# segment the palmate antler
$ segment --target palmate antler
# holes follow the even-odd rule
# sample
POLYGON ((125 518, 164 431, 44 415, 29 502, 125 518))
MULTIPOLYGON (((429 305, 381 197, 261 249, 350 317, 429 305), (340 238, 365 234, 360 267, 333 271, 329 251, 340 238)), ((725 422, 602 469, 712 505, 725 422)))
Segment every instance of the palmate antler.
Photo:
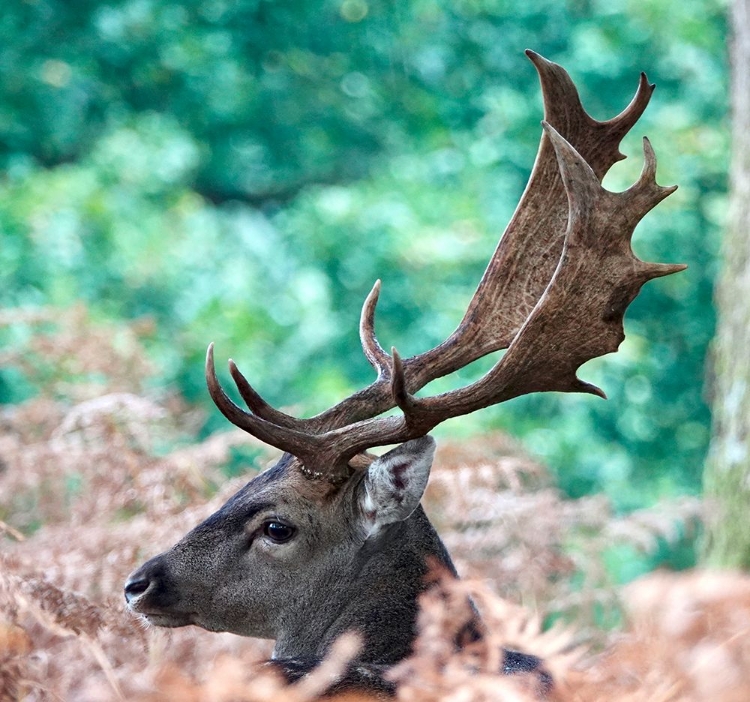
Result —
POLYGON ((643 73, 634 100, 618 117, 602 123, 585 113, 575 87, 566 70, 532 52, 526 51, 539 73, 545 105, 544 132, 532 174, 518 207, 499 244, 460 325, 447 340, 431 350, 402 361, 394 348, 389 356, 377 341, 374 330, 374 315, 381 284, 378 280, 363 307, 359 331, 364 353, 378 375, 372 384, 315 417, 300 420, 277 410, 263 401, 230 359, 230 372, 251 412, 237 407, 221 388, 215 373, 212 344, 207 351, 206 376, 211 398, 230 421, 265 442, 300 458, 305 474, 339 483, 351 475, 350 459, 368 448, 401 442, 425 435, 441 422, 524 394, 543 391, 586 392, 604 396, 601 390, 577 378, 576 371, 586 361, 616 350, 624 337, 623 315, 645 281, 685 269, 683 265, 645 263, 633 255, 630 242, 634 230, 645 214, 677 188, 657 186, 655 179, 656 158, 648 140, 644 139, 645 166, 637 183, 621 194, 603 190, 600 181, 613 164, 624 157, 617 147, 647 107, 653 89, 643 73), (449 374, 491 352, 507 348, 507 352, 482 379, 458 390, 431 397, 417 398, 413 395, 432 380, 449 374), (378 416, 397 405, 402 411, 401 416, 378 416))

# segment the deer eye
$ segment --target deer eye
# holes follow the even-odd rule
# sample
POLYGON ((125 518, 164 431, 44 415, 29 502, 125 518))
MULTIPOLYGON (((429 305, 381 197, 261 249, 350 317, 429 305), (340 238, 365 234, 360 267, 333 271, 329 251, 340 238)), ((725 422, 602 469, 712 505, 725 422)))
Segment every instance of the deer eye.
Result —
POLYGON ((295 532, 295 528, 277 521, 268 521, 263 524, 263 534, 275 543, 284 543, 291 539, 295 532))

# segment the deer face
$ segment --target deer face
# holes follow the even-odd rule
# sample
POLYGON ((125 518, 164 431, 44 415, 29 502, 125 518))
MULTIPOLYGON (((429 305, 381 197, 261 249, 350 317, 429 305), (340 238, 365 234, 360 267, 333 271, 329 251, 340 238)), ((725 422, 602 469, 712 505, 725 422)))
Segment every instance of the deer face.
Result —
POLYGON ((374 544, 389 525, 406 520, 418 506, 428 479, 434 451, 433 439, 425 437, 404 444, 372 462, 367 470, 356 473, 338 488, 325 481, 312 481, 301 473, 297 460, 286 454, 277 465, 253 479, 216 512, 166 552, 148 561, 131 575, 124 589, 129 608, 156 626, 177 627, 192 624, 208 629, 264 638, 276 638, 296 620, 312 612, 323 621, 327 608, 333 611, 355 581, 366 554, 365 544, 374 544))

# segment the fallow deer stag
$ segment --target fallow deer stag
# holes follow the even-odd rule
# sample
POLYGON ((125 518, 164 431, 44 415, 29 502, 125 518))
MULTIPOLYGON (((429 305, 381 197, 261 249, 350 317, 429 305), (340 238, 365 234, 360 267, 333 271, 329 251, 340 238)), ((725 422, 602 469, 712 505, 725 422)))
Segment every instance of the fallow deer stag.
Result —
MULTIPOLYGON (((207 349, 206 376, 210 396, 230 422, 285 453, 276 465, 254 478, 225 505, 166 552, 148 561, 131 575, 124 588, 130 609, 157 626, 176 627, 192 624, 211 630, 276 640, 274 661, 292 680, 310 670, 342 633, 355 630, 364 644, 348 679, 340 683, 388 691, 390 683, 374 674, 408 656, 414 639, 418 596, 426 587, 427 561, 435 561, 455 575, 451 559, 420 504, 433 459, 434 441, 426 434, 442 422, 524 394, 544 391, 605 393, 575 375, 587 360, 615 351, 624 337, 623 315, 646 281, 682 270, 686 266, 642 262, 631 251, 631 236, 640 219, 675 189, 655 184, 656 159, 648 140, 643 141, 645 164, 637 182, 621 194, 602 189, 601 178, 622 156, 618 145, 646 108, 654 87, 642 73, 635 98, 619 116, 601 123, 584 112, 575 86, 564 69, 531 51, 526 52, 540 75, 545 114, 541 143, 530 181, 457 330, 439 346, 403 361, 394 348, 389 355, 377 341, 373 322, 381 282, 376 282, 362 309, 360 333, 364 354, 377 373, 375 382, 313 418, 297 419, 266 404, 230 359, 230 373, 250 411, 243 410, 226 395, 215 374, 213 344, 207 349), (425 385, 501 348, 507 352, 482 379, 456 390, 431 397, 414 396, 425 385), (367 453, 367 448, 400 444, 378 458, 367 453), (380 416, 395 406, 401 410, 397 416, 380 416)), ((538 658, 505 652, 505 672, 538 669, 538 658)))

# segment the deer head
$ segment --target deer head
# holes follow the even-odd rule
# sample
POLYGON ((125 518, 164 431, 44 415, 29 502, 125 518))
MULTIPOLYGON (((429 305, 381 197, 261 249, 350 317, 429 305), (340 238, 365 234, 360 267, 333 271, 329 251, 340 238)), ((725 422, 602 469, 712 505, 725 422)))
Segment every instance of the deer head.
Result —
POLYGON ((585 112, 568 73, 529 50, 528 55, 540 75, 545 108, 542 139, 530 181, 459 326, 443 344, 403 361, 394 347, 389 355, 376 339, 374 317, 381 284, 378 280, 363 306, 359 329, 364 353, 377 373, 376 381, 316 417, 300 419, 281 412, 264 401, 230 359, 229 370, 249 411, 238 407, 223 390, 215 373, 213 344, 207 349, 206 376, 209 391, 218 408, 233 424, 286 453, 277 465, 255 478, 219 510, 167 552, 148 562, 132 575, 124 590, 131 609, 163 627, 193 624, 212 630, 276 639, 279 655, 318 655, 342 630, 357 629, 365 636, 365 659, 381 663, 393 662, 409 652, 416 604, 429 556, 452 568, 449 557, 418 504, 428 479, 435 444, 426 434, 442 422, 527 393, 549 391, 605 394, 576 376, 584 362, 616 350, 624 337, 623 313, 647 280, 682 270, 684 266, 641 262, 631 251, 632 232, 643 216, 676 188, 656 185, 654 153, 647 139, 643 143, 645 164, 639 180, 625 192, 611 193, 600 186, 604 173, 623 156, 617 147, 648 105, 653 88, 642 74, 633 102, 615 119, 599 123, 585 112), (432 380, 454 372, 478 358, 502 349, 507 351, 486 375, 468 386, 436 396, 418 397, 414 394, 432 380), (370 448, 396 444, 396 448, 377 459, 366 452, 370 448), (395 406, 401 410, 397 416, 381 416, 395 406))

